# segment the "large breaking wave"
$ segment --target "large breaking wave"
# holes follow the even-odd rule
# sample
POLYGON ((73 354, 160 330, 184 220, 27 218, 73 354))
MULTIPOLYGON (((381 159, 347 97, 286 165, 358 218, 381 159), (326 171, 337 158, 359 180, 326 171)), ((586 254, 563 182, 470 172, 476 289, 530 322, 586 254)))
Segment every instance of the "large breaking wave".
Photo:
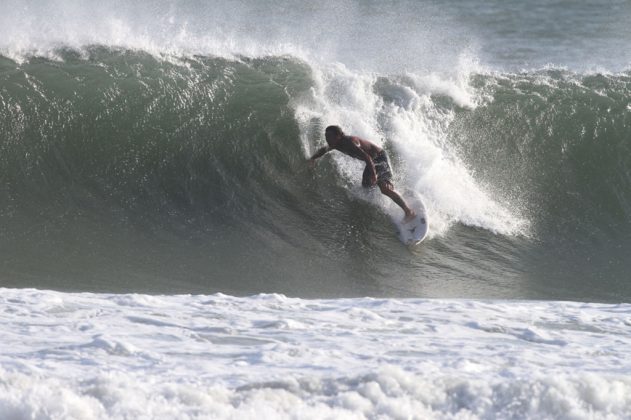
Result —
MULTIPOLYGON (((32 55, 19 62, 0 57, 2 156, 2 228, 8 241, 24 241, 26 248, 41 242, 72 248, 83 242, 101 242, 115 231, 139 231, 153 239, 162 235, 212 247, 206 251, 214 273, 233 273, 235 265, 251 264, 239 278, 268 265, 269 257, 243 258, 243 249, 276 249, 288 262, 312 258, 323 262, 340 249, 359 261, 385 252, 396 255, 399 245, 385 216, 400 217, 398 208, 375 193, 367 194, 359 185, 361 163, 336 154, 324 160, 314 172, 307 169, 304 159, 322 143, 322 129, 332 122, 384 146, 392 157, 397 187, 409 194, 421 194, 429 209, 434 238, 445 236, 452 226, 481 227, 484 237, 571 244, 599 242, 605 254, 628 239, 629 201, 629 89, 631 85, 629 74, 579 74, 554 69, 522 73, 492 73, 472 70, 465 61, 455 77, 413 73, 385 74, 352 70, 341 64, 323 66, 291 56, 234 57, 153 55, 141 51, 95 46, 84 49, 55 49, 55 60, 32 55)), ((496 244, 488 252, 519 254, 496 244)), ((282 269, 270 267, 268 277, 284 276, 282 269)), ((461 244, 449 246, 447 252, 458 255, 461 244)), ((511 262, 502 264, 500 273, 512 268, 511 262)))
POLYGON ((22 64, 3 59, 2 126, 6 201, 31 208, 45 209, 58 204, 65 214, 74 210, 125 213, 125 217, 204 218, 212 214, 239 220, 261 217, 266 208, 282 207, 284 211, 306 212, 303 203, 319 195, 310 184, 319 173, 329 174, 329 186, 348 188, 361 198, 357 180, 361 165, 336 156, 334 166, 325 165, 315 174, 305 170, 304 159, 322 142, 323 125, 335 122, 390 149, 401 187, 421 192, 430 203, 437 231, 451 222, 460 221, 504 233, 518 233, 524 222, 500 205, 477 184, 448 142, 449 125, 461 110, 476 107, 468 86, 453 82, 407 76, 383 76, 351 72, 342 66, 325 72, 291 57, 242 58, 233 60, 211 57, 159 59, 141 52, 93 48, 80 53, 73 50, 58 51, 62 61, 33 58, 22 64), (335 183, 333 175, 339 172, 344 181, 335 183))

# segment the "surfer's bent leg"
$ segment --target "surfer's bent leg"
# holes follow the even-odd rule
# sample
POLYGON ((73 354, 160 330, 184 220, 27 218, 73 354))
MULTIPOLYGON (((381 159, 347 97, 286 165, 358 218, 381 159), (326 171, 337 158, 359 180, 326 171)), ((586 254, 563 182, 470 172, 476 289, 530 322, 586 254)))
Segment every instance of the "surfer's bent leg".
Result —
MULTIPOLYGON (((392 173, 386 153, 382 150, 374 159, 376 172, 377 172, 377 183, 380 189, 381 193, 389 197, 398 205, 402 208, 405 213, 404 221, 409 221, 415 216, 415 212, 410 208, 398 192, 394 190, 394 187, 391 181, 392 177, 392 173)), ((366 177, 367 168, 364 172, 364 177, 366 177)))
POLYGON ((388 181, 383 181, 378 183, 381 193, 387 196, 392 199, 395 203, 401 207, 405 213, 405 219, 408 220, 414 217, 415 213, 407 204, 398 192, 394 190, 392 183, 388 181))

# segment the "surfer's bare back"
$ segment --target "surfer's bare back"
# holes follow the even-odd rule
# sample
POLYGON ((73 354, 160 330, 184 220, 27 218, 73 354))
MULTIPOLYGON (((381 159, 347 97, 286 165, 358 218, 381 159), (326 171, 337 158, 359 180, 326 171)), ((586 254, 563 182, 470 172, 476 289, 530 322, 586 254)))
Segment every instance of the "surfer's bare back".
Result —
POLYGON ((414 217, 415 213, 407 204, 398 192, 394 190, 392 182, 392 174, 386 153, 382 148, 368 141, 355 136, 346 136, 339 126, 328 126, 325 130, 325 137, 328 145, 321 148, 309 159, 310 166, 314 166, 316 160, 331 150, 337 150, 354 158, 364 161, 366 164, 362 179, 362 186, 367 187, 378 185, 382 193, 390 198, 398 205, 402 208, 405 213, 404 221, 408 221, 414 217))

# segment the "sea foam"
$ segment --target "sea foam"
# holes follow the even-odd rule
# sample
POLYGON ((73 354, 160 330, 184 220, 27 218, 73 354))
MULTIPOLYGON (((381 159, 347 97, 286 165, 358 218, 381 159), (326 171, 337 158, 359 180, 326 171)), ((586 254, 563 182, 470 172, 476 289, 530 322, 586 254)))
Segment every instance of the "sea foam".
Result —
MULTIPOLYGON (((394 185, 405 195, 421 197, 429 209, 430 237, 444 234, 451 225, 458 223, 484 228, 496 233, 508 235, 522 235, 528 232, 529 221, 521 215, 516 205, 512 209, 497 191, 478 182, 455 148, 449 143, 448 134, 457 107, 474 108, 485 98, 469 85, 468 74, 480 69, 463 56, 460 69, 449 75, 407 73, 399 75, 382 75, 378 73, 352 70, 340 63, 329 65, 312 64, 314 84, 309 96, 296 103, 296 118, 301 127, 303 147, 308 155, 321 143, 320 134, 314 128, 334 124, 342 126, 346 133, 356 135, 374 142, 390 151, 395 169, 394 185)), ((359 188, 363 163, 337 155, 334 159, 346 185, 352 188, 356 197, 369 199, 389 213, 393 219, 400 219, 403 213, 387 199, 373 196, 369 197, 359 188)))
POLYGON ((473 301, 469 300, 369 299, 304 300, 275 294, 239 298, 225 295, 163 296, 59 293, 47 291, 3 289, 0 301, 0 329, 4 341, 0 357, 0 418, 291 418, 295 417, 378 418, 625 418, 631 416, 631 341, 627 333, 631 320, 631 306, 561 302, 473 301))

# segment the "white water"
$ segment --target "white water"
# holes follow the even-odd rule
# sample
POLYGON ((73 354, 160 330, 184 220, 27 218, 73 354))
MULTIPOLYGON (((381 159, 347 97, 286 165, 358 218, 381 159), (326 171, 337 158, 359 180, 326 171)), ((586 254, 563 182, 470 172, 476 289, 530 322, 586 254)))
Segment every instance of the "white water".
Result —
POLYGON ((573 418, 629 418, 631 411, 631 305, 499 301, 359 299, 302 300, 272 294, 241 298, 222 295, 200 296, 167 296, 80 294, 30 290, 1 289, 0 306, 0 419, 198 418, 467 418, 573 418))
MULTIPOLYGON (((321 132, 326 125, 339 125, 349 134, 357 135, 394 150, 399 159, 395 164, 395 187, 407 196, 420 195, 427 208, 430 222, 430 237, 443 234, 451 225, 458 222, 491 230, 496 233, 511 235, 526 234, 529 222, 519 215, 519 208, 511 209, 478 183, 447 141, 448 128, 453 119, 453 110, 437 105, 434 95, 446 97, 459 107, 474 108, 482 99, 469 85, 468 75, 478 69, 475 64, 463 57, 460 67, 450 76, 408 74, 402 75, 381 75, 371 72, 354 71, 339 63, 332 65, 312 64, 315 83, 308 98, 303 98, 296 106, 296 116, 301 127, 303 145, 308 156, 318 147, 324 143, 321 132)), ((363 163, 333 152, 336 165, 356 197, 366 198, 360 186, 363 163)), ((369 199, 382 207, 395 219, 402 218, 403 212, 388 199, 376 194, 369 199)))

